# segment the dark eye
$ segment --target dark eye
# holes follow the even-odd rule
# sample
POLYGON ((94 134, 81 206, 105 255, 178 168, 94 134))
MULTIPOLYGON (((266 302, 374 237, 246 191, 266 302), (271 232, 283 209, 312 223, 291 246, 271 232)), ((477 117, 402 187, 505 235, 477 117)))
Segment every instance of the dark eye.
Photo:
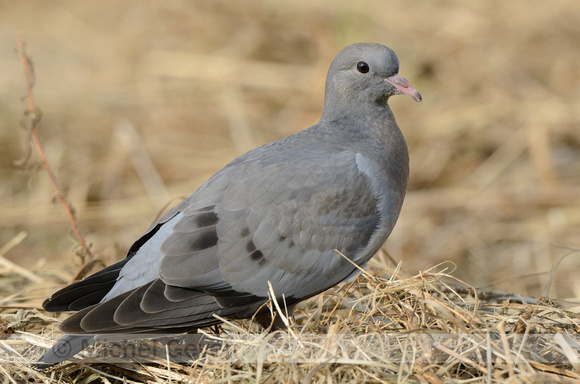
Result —
POLYGON ((364 74, 369 72, 369 67, 367 63, 362 61, 361 61, 357 63, 357 69, 359 72, 364 74))

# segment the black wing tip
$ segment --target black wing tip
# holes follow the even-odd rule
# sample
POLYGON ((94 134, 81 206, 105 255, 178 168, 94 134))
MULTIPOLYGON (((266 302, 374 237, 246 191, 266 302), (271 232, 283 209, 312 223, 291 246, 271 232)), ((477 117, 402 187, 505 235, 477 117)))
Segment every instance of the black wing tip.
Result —
POLYGON ((75 282, 62 288, 51 295, 51 297, 45 300, 42 305, 45 310, 51 312, 77 311, 98 303, 102 300, 109 291, 115 284, 120 272, 129 259, 127 258, 89 276, 83 280, 75 282))
POLYGON ((55 297, 54 296, 45 300, 42 304, 42 306, 45 311, 52 312, 61 312, 70 311, 69 306, 61 303, 55 303, 54 299, 55 297))

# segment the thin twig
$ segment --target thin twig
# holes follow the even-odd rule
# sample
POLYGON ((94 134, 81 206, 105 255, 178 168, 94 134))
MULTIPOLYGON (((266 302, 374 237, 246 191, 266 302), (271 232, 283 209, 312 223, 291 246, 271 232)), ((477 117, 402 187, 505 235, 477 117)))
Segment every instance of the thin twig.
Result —
POLYGON ((40 110, 36 107, 33 96, 33 78, 32 73, 33 64, 25 50, 25 44, 21 38, 20 34, 16 34, 16 41, 23 66, 26 80, 28 109, 25 114, 29 123, 28 128, 37 153, 56 191, 56 197, 60 202, 63 207, 76 238, 87 256, 92 260, 95 258, 90 250, 81 234, 74 216, 73 209, 62 190, 60 186, 57 178, 49 164, 40 141, 38 133, 38 127, 41 117, 40 110))
POLYGON ((355 278, 346 289, 343 294, 341 298, 336 304, 331 312, 327 317, 322 323, 322 325, 327 325, 333 315, 342 301, 345 299, 346 295, 352 287, 357 281, 360 275, 357 275, 355 278))
POLYGON ((508 369, 508 374, 510 378, 513 378, 515 374, 511 357, 510 352, 511 354, 511 348, 507 339, 506 333, 505 332, 504 321, 502 320, 497 327, 500 337, 504 351, 506 364, 508 369))

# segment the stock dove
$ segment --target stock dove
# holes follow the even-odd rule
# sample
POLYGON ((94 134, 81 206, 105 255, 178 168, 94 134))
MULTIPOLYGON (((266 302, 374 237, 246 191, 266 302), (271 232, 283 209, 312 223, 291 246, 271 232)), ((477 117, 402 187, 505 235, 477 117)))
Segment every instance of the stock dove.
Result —
POLYGON ((362 267, 380 248, 391 232, 401 211, 409 174, 408 152, 405 140, 387 103, 390 96, 404 94, 419 102, 422 96, 399 74, 399 60, 390 48, 380 44, 358 43, 346 47, 335 56, 328 72, 322 116, 318 124, 288 137, 256 148, 234 160, 219 171, 189 197, 158 220, 131 247, 126 258, 53 294, 43 305, 47 311, 78 311, 61 323, 60 329, 67 334, 40 358, 39 365, 46 366, 68 359, 92 343, 97 335, 124 334, 169 334, 190 332, 221 322, 212 315, 230 319, 250 318, 261 307, 268 301, 269 283, 279 303, 284 301, 290 313, 297 303, 324 291, 358 273, 357 265, 362 267))

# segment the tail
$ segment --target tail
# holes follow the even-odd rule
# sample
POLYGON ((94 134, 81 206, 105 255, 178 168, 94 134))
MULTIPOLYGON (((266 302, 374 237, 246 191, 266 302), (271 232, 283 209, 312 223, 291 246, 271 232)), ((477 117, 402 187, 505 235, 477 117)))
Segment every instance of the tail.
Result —
POLYGON ((95 342, 95 335, 69 335, 67 334, 57 341, 39 360, 34 366, 38 368, 45 368, 68 359, 72 357, 95 342))

